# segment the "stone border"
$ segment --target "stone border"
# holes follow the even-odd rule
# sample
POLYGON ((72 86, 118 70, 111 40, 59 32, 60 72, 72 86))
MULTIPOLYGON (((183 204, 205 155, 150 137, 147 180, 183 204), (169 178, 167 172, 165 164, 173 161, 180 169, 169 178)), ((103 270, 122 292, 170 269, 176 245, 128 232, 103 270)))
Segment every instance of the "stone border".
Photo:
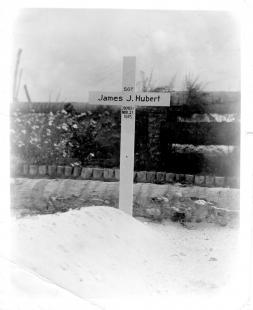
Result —
MULTIPOLYGON (((48 165, 39 165, 18 164, 11 168, 13 169, 11 175, 14 177, 43 178, 63 178, 89 180, 97 180, 111 182, 119 181, 119 169, 83 167, 79 167, 48 165)), ((229 177, 205 175, 177 174, 173 173, 150 171, 139 171, 134 173, 134 183, 154 183, 156 184, 177 183, 192 185, 210 187, 222 187, 239 188, 239 180, 235 177, 229 177)))

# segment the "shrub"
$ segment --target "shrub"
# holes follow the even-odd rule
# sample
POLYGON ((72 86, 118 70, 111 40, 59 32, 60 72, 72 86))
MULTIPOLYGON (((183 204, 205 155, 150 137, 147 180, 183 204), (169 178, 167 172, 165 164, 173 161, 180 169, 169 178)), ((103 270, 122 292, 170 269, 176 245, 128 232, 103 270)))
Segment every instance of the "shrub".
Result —
POLYGON ((41 165, 45 164, 70 165, 100 165, 102 161, 108 167, 119 166, 119 143, 120 139, 119 124, 119 112, 115 112, 104 110, 93 112, 89 111, 79 114, 67 106, 64 109, 55 113, 22 113, 17 111, 12 114, 11 121, 11 150, 12 160, 33 164, 41 165))
MULTIPOLYGON (((80 160, 75 155, 80 145, 74 138, 76 136, 80 126, 77 116, 71 115, 64 110, 63 110, 53 114, 52 112, 48 114, 40 113, 33 113, 23 114, 19 112, 14 112, 11 121, 11 153, 13 157, 23 162, 27 162, 31 164, 51 164, 56 163, 60 165, 65 164, 80 165, 80 160)), ((82 125, 82 130, 85 131, 88 138, 92 140, 92 134, 90 130, 90 123, 85 126, 82 125)))
POLYGON ((206 93, 203 91, 204 87, 203 83, 199 81, 199 79, 198 77, 194 78, 189 74, 185 76, 184 84, 184 88, 186 92, 186 104, 188 105, 192 105, 201 104, 199 105, 206 103, 206 93))

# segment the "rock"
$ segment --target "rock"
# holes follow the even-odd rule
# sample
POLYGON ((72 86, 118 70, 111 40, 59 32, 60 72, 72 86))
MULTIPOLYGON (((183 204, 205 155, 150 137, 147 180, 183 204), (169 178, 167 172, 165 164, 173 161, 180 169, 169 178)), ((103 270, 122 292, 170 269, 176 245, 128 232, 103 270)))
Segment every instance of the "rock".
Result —
POLYGON ((118 169, 114 169, 114 179, 117 181, 121 180, 120 179, 120 170, 118 169))
POLYGON ((166 182, 169 183, 173 183, 175 180, 175 174, 173 173, 166 173, 166 182))
POLYGON ((93 168, 93 175, 92 175, 94 180, 103 180, 103 169, 97 168, 93 168))
POLYGON ((92 179, 93 172, 93 168, 85 167, 83 169, 82 167, 81 174, 81 179, 83 179, 87 180, 92 179))
POLYGON ((171 197, 170 202, 169 201, 171 212, 173 217, 176 217, 180 215, 178 213, 184 214, 184 220, 188 222, 188 221, 191 222, 192 220, 193 215, 192 215, 194 208, 194 202, 188 197, 183 197, 181 193, 177 193, 171 197))
POLYGON ((153 202, 164 203, 168 203, 169 201, 170 200, 166 197, 162 196, 155 196, 151 198, 153 202))
POLYGON ((154 183, 156 178, 156 172, 154 171, 148 171, 146 175, 146 181, 149 183, 154 183))
POLYGON ((223 187, 225 183, 225 178, 224 177, 220 177, 216 176, 215 179, 215 185, 219 187, 223 187))
POLYGON ((65 167, 63 166, 57 166, 56 170, 57 169, 56 171, 57 177, 63 177, 64 175, 65 167))
POLYGON ((208 219, 209 211, 209 204, 207 201, 203 200, 197 200, 195 201, 194 202, 194 206, 192 214, 192 221, 195 222, 200 223, 198 222, 206 221, 207 217, 208 219))
POLYGON ((51 177, 55 177, 56 173, 56 171, 57 167, 54 165, 49 165, 48 168, 48 175, 51 177))
POLYGON ((73 167, 69 166, 65 166, 64 176, 68 178, 72 176, 73 167))
POLYGON ((38 168, 38 175, 41 176, 46 176, 47 172, 47 166, 45 165, 40 165, 38 168))
POLYGON ((185 175, 183 174, 176 174, 175 177, 176 182, 181 183, 183 183, 185 180, 185 175))
POLYGON ((21 169, 21 174, 24 176, 28 175, 29 171, 29 165, 28 164, 24 164, 23 167, 23 169, 21 169))
POLYGON ((104 180, 109 181, 113 180, 114 174, 114 170, 112 169, 104 169, 104 176, 103 174, 104 180))
POLYGON ((213 205, 209 205, 209 207, 208 222, 212 222, 222 226, 226 226, 227 225, 229 220, 228 215, 229 214, 228 210, 219 208, 217 206, 213 205))
POLYGON ((148 208, 144 211, 146 211, 146 215, 149 217, 150 217, 154 220, 161 221, 163 219, 162 214, 162 210, 159 208, 153 207, 155 208, 148 208))
POLYGON ((193 184, 194 182, 194 175, 186 174, 185 175, 185 183, 188 184, 193 184))
POLYGON ((157 172, 156 175, 156 181, 158 184, 162 184, 165 183, 166 177, 166 173, 164 172, 157 172))
POLYGON ((205 176, 199 175, 195 175, 195 177, 194 181, 195 185, 200 186, 204 185, 205 183, 205 176))
POLYGON ((136 182, 141 183, 146 183, 147 181, 146 176, 147 172, 145 171, 138 171, 137 173, 136 182))
POLYGON ((143 215, 153 219, 154 220, 161 221, 164 219, 169 217, 168 211, 167 213, 166 211, 168 210, 169 200, 167 197, 161 196, 155 196, 151 198, 151 201, 153 206, 146 209, 145 208, 145 213, 147 214, 143 215))
POLYGON ((38 166, 36 165, 30 165, 29 168, 29 175, 33 177, 37 176, 38 170, 38 166))
POLYGON ((147 216, 151 216, 160 220, 163 219, 169 218, 173 221, 177 221, 181 223, 190 222, 194 222, 198 223, 203 221, 216 223, 219 225, 223 226, 227 225, 229 216, 227 210, 219 208, 217 208, 214 204, 203 199, 192 198, 190 197, 185 197, 180 193, 176 193, 169 197, 161 196, 155 196, 151 198, 154 208, 148 209, 147 216))
POLYGON ((73 170, 73 177, 75 178, 79 178, 81 173, 81 167, 75 166, 73 170))
POLYGON ((231 188, 238 188, 239 186, 239 180, 235 177, 227 177, 226 180, 226 185, 231 188))
POLYGON ((214 184, 214 176, 208 175, 207 175, 205 179, 205 185, 209 187, 213 186, 214 184))

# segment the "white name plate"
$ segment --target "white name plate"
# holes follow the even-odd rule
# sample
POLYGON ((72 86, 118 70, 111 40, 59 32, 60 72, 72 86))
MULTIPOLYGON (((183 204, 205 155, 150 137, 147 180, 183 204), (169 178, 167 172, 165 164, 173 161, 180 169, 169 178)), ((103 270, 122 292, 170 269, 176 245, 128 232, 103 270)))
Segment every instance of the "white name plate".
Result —
POLYGON ((165 93, 135 92, 106 92, 91 91, 89 94, 89 104, 113 105, 117 105, 126 104, 140 106, 149 106, 147 105, 156 106, 170 106, 170 93, 165 93))

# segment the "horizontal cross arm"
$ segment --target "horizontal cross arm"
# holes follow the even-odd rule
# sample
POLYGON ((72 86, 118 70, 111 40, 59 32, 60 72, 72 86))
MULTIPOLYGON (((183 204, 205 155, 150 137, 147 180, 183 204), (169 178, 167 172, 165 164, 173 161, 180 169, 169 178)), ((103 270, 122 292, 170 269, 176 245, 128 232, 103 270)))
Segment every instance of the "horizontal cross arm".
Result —
POLYGON ((89 94, 89 103, 99 105, 123 105, 127 104, 137 106, 170 106, 170 93, 142 92, 108 92, 91 91, 89 94))

